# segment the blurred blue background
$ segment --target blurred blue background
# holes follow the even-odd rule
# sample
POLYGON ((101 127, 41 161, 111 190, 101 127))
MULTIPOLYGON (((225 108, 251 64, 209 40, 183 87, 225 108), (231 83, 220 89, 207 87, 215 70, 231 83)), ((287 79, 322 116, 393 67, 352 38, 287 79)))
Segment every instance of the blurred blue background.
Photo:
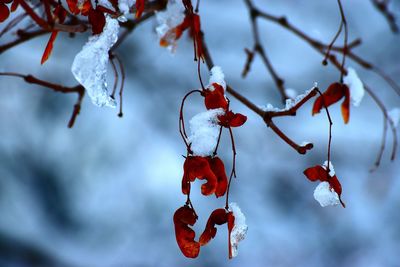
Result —
MULTIPOLYGON (((295 117, 282 118, 275 122, 296 142, 311 141, 315 148, 305 156, 299 155, 267 128, 261 119, 232 98, 232 109, 248 116, 248 123, 234 131, 238 153, 237 162, 237 179, 233 181, 230 198, 240 206, 247 219, 248 235, 240 244, 238 258, 228 261, 226 226, 220 227, 216 237, 195 260, 185 259, 176 244, 172 219, 175 210, 184 204, 185 198, 180 187, 185 150, 178 131, 178 112, 181 99, 186 92, 199 87, 191 40, 185 35, 180 41, 175 55, 160 47, 154 30, 158 23, 153 19, 140 26, 118 50, 127 71, 124 99, 124 118, 117 118, 118 110, 94 107, 86 95, 74 129, 67 129, 67 123, 77 96, 57 93, 11 78, 0 77, 0 250, 0 266, 136 267, 143 266, 277 266, 357 266, 361 267, 400 266, 400 189, 399 160, 390 163, 390 134, 382 165, 373 173, 369 173, 379 149, 383 122, 381 113, 369 96, 365 97, 360 107, 351 109, 350 124, 343 125, 339 104, 332 107, 333 126, 332 160, 343 187, 342 197, 347 206, 322 208, 313 198, 313 191, 317 184, 308 182, 301 171, 326 160, 328 126, 325 115, 311 116, 311 102, 304 106, 295 117)), ((253 46, 248 14, 243 1, 221 0, 217 1, 203 0, 201 4, 202 25, 214 62, 224 70, 227 82, 258 105, 280 105, 280 96, 260 59, 256 58, 247 79, 240 78, 246 57, 243 49, 253 46)), ((334 67, 321 65, 322 57, 305 43, 284 29, 269 22, 260 21, 263 44, 276 70, 285 80, 286 87, 295 89, 299 94, 311 88, 316 81, 323 90, 340 76, 334 67)), ((385 18, 366 0, 343 1, 350 29, 350 40, 360 37, 364 43, 355 51, 387 72, 400 83, 400 38, 391 32, 385 18)), ((39 61, 49 36, 23 44, 1 55, 0 66, 1 71, 14 71, 72 86, 76 84, 70 70, 73 59, 87 40, 87 33, 70 39, 67 34, 60 34, 50 60, 42 67, 39 61)), ((291 22, 311 36, 328 43, 336 32, 340 19, 336 1, 255 0, 257 7, 277 15, 286 15, 291 22)), ((355 68, 362 80, 369 84, 389 109, 399 106, 399 97, 377 76, 348 60, 348 66, 355 68)), ((224 199, 206 198, 200 194, 200 183, 196 183, 192 199, 200 218, 194 228, 198 233, 202 230, 211 211, 224 205, 224 199)), ((231 152, 228 135, 225 131, 219 153, 230 169, 231 152)), ((187 118, 204 110, 201 98, 193 97, 187 106, 187 118)), ((393 1, 392 9, 400 16, 400 1, 393 1)), ((12 35, 1 38, 2 43, 12 39, 12 35)), ((208 73, 203 65, 203 77, 207 81, 208 73)))

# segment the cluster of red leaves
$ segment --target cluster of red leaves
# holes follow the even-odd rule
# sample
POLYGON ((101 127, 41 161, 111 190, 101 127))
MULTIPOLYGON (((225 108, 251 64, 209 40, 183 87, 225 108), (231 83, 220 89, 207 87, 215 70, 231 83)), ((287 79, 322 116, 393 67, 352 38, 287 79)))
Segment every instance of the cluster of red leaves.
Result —
POLYGON ((226 112, 222 115, 218 116, 219 124, 222 126, 227 128, 232 127, 238 127, 243 125, 247 121, 247 117, 239 113, 233 113, 229 108, 229 103, 225 96, 224 87, 217 83, 213 83, 210 87, 203 90, 204 99, 205 105, 208 110, 221 108, 226 112))
POLYGON ((193 209, 187 205, 185 205, 177 210, 174 215, 173 221, 174 220, 176 239, 179 247, 184 255, 189 258, 195 258, 199 255, 200 247, 208 244, 210 240, 214 238, 217 232, 216 225, 220 225, 227 224, 229 240, 229 258, 232 258, 230 235, 234 225, 235 218, 232 212, 221 208, 213 211, 208 220, 204 231, 200 236, 199 241, 195 241, 196 233, 188 226, 192 226, 197 222, 197 217, 193 209))
POLYGON ((189 29, 189 33, 193 38, 195 53, 195 60, 200 59, 204 59, 202 43, 200 16, 194 12, 191 0, 182 0, 183 4, 185 8, 185 16, 183 22, 175 27, 171 29, 162 37, 160 41, 160 45, 165 47, 171 45, 171 41, 175 41, 179 39, 182 35, 185 30, 189 29))
POLYGON ((0 0, 0 23, 4 21, 9 17, 10 13, 10 12, 14 12, 17 9, 18 5, 18 1, 10 0, 0 0), (10 7, 6 4, 11 4, 11 7, 10 7))
MULTIPOLYGON (((195 233, 189 226, 193 226, 197 219, 196 215, 189 198, 191 187, 191 183, 198 179, 207 181, 201 187, 201 193, 206 196, 214 194, 217 198, 223 196, 228 192, 229 183, 224 164, 222 160, 217 156, 215 151, 213 156, 197 156, 192 154, 189 144, 188 151, 188 155, 185 160, 183 168, 184 172, 182 180, 182 193, 188 196, 188 200, 185 206, 180 208, 176 211, 174 216, 175 232, 178 245, 182 252, 187 257, 194 258, 198 256, 201 246, 208 244, 211 239, 215 237, 217 230, 216 225, 220 225, 227 224, 229 237, 229 258, 232 258, 230 235, 233 228, 235 219, 233 213, 227 210, 229 208, 213 210, 209 218, 205 230, 201 235, 199 241, 195 241, 195 233)), ((218 116, 218 122, 221 127, 229 128, 231 134, 231 127, 238 127, 246 123, 247 117, 241 114, 232 112, 229 108, 229 102, 225 95, 224 87, 217 83, 213 83, 210 87, 201 91, 206 109, 223 109, 224 113, 218 116)), ((233 168, 231 176, 235 173, 233 168)))
POLYGON ((338 195, 341 203, 344 208, 345 206, 344 202, 341 199, 342 189, 341 185, 336 175, 330 176, 329 171, 325 166, 317 165, 316 166, 308 168, 303 172, 306 177, 311 181, 329 182, 330 188, 334 190, 338 195))
POLYGON ((348 123, 350 114, 350 91, 347 85, 342 83, 336 82, 331 84, 323 94, 317 98, 314 104, 312 111, 312 115, 319 113, 324 106, 328 107, 333 104, 344 98, 344 100, 341 105, 341 110, 343 119, 346 124, 348 123))

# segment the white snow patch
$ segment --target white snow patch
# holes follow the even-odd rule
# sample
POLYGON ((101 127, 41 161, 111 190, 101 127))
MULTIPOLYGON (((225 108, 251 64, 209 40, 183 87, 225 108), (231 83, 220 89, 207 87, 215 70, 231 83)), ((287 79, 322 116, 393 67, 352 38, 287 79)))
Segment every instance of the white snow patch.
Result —
POLYGON ((114 19, 107 15, 106 19, 106 23, 102 33, 94 36, 89 37, 88 42, 83 47, 81 51, 76 55, 72 65, 71 70, 76 80, 82 85, 83 85, 92 101, 92 103, 98 106, 103 106, 116 107, 115 100, 110 97, 107 90, 107 68, 109 60, 109 50, 116 42, 118 38, 119 25, 118 20, 114 19))
POLYGON ((315 200, 317 200, 322 207, 330 206, 334 206, 340 204, 339 196, 338 195, 330 186, 328 182, 325 181, 320 183, 319 184, 315 189, 314 192, 314 196, 315 200))
POLYGON ((295 99, 298 94, 296 90, 291 88, 286 88, 285 91, 285 93, 289 98, 294 99, 295 99))
POLYGON ((359 106, 365 94, 365 90, 362 82, 354 69, 349 67, 348 69, 348 73, 344 78, 344 83, 349 87, 350 93, 351 103, 352 101, 353 106, 359 106))
POLYGON ((184 18, 184 8, 181 2, 174 0, 169 0, 165 11, 156 12, 156 17, 158 24, 156 31, 159 39, 165 37, 168 43, 167 49, 172 53, 174 53, 177 45, 175 39, 175 33, 169 31, 174 28, 183 22, 184 18), (166 36, 167 32, 169 34, 166 36))
MULTIPOLYGON (((331 177, 335 176, 335 172, 332 162, 329 162, 329 173, 330 177, 331 177)), ((325 161, 322 166, 325 170, 327 169, 328 165, 328 161, 325 161)))
POLYGON ((129 15, 130 11, 130 8, 134 5, 136 1, 134 0, 118 0, 118 7, 120 11, 124 14, 124 17, 129 15))
POLYGON ((199 156, 210 156, 214 151, 217 144, 220 128, 218 124, 218 116, 224 114, 224 110, 220 108, 221 109, 212 109, 205 112, 200 113, 194 116, 189 122, 191 134, 188 139, 191 144, 191 149, 194 155, 199 156))
POLYGON ((304 147, 310 144, 311 144, 313 143, 308 141, 304 141, 299 145, 303 147, 304 147))
POLYGON ((220 85, 226 90, 226 86, 225 77, 221 67, 219 66, 215 66, 211 69, 210 73, 209 84, 207 87, 212 90, 214 90, 212 84, 215 83, 219 84, 220 85))
POLYGON ((400 119, 400 108, 395 108, 391 109, 388 113, 389 117, 393 123, 395 128, 396 127, 399 125, 400 119))
POLYGON ((239 242, 243 240, 246 236, 248 228, 246 224, 246 219, 244 215, 237 204, 233 202, 229 204, 230 211, 231 210, 232 211, 235 218, 234 225, 230 235, 231 240, 232 256, 232 257, 236 257, 238 254, 238 246, 239 242))
POLYGON ((303 94, 297 96, 293 99, 286 99, 286 101, 285 108, 281 109, 275 107, 271 104, 269 103, 265 106, 260 106, 261 109, 266 112, 276 112, 287 111, 296 105, 301 101, 308 95, 313 91, 314 87, 313 88, 308 90, 303 94))

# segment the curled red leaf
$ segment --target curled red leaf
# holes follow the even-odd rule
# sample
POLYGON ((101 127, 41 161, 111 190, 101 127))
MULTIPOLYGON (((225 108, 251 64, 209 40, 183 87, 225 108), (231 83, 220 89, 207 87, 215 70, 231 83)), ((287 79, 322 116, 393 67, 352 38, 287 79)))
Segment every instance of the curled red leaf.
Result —
POLYGON ((106 21, 104 13, 97 9, 90 9, 88 16, 89 22, 92 26, 92 33, 95 34, 99 34, 102 32, 105 25, 106 21))
POLYGON ((217 209, 212 212, 207 222, 205 229, 201 235, 199 241, 200 245, 203 246, 207 244, 211 239, 215 237, 217 230, 218 229, 214 226, 217 225, 221 225, 227 223, 228 217, 227 219, 227 214, 226 210, 221 208, 222 209, 217 209))
POLYGON ((227 110, 228 106, 228 102, 226 98, 225 97, 225 93, 224 88, 220 85, 216 83, 211 84, 214 88, 214 90, 208 89, 204 90, 203 93, 204 97, 205 105, 208 110, 213 109, 224 108, 222 109, 227 110))
POLYGON ((173 218, 175 229, 175 234, 178 246, 184 255, 189 258, 196 258, 200 251, 200 246, 199 242, 195 241, 195 233, 189 226, 193 226, 197 220, 197 217, 195 213, 191 208, 187 206, 183 206, 176 211, 173 218))
POLYGON ((229 127, 237 127, 241 126, 247 121, 247 117, 246 116, 239 113, 233 113, 232 111, 228 111, 223 115, 218 116, 219 122, 220 125, 228 128, 229 127))
POLYGON ((338 194, 340 202, 344 208, 345 206, 344 202, 341 200, 342 188, 340 182, 337 177, 336 175, 330 176, 328 171, 327 170, 327 169, 320 165, 316 165, 316 166, 308 168, 303 172, 306 177, 311 181, 316 181, 318 180, 322 182, 328 182, 331 188, 338 194))
POLYGON ((189 194, 190 190, 190 182, 194 182, 196 178, 202 180, 204 179, 208 181, 201 186, 201 191, 203 195, 208 195, 212 194, 216 191, 217 185, 217 178, 214 173, 211 169, 211 167, 207 158, 198 156, 188 156, 185 161, 183 168, 184 168, 184 173, 182 181, 182 191, 185 195, 189 194))
POLYGON ((320 111, 324 106, 328 107, 333 104, 337 102, 344 97, 344 100, 341 105, 342 116, 345 123, 348 123, 349 119, 350 111, 350 91, 346 84, 336 82, 336 83, 331 84, 323 94, 317 98, 313 105, 312 114, 313 115, 320 112, 320 111))
POLYGON ((136 9, 136 18, 140 18, 144 10, 145 6, 145 0, 136 0, 136 5, 135 3, 136 9))
POLYGON ((226 173, 224 164, 222 160, 218 157, 213 157, 215 158, 209 158, 209 162, 211 169, 215 175, 217 179, 217 185, 216 187, 215 194, 217 198, 222 196, 225 195, 227 188, 228 183, 228 179, 226 173))

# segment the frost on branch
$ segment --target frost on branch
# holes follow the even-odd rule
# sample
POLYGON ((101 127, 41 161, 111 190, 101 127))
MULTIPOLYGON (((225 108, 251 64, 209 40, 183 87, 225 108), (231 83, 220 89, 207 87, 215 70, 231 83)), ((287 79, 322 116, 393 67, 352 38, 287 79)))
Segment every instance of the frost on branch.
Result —
POLYGON ((400 108, 394 108, 388 112, 389 117, 393 123, 394 127, 397 127, 399 125, 400 119, 400 108))
POLYGON ((107 90, 107 68, 109 60, 109 51, 116 42, 118 37, 119 24, 117 20, 107 16, 106 20, 106 24, 102 33, 97 35, 91 36, 80 52, 76 56, 72 65, 71 70, 76 80, 82 85, 83 85, 92 101, 92 103, 98 106, 104 106, 115 107, 116 105, 115 100, 110 97, 107 90))
POLYGON ((354 106, 359 106, 365 93, 364 87, 362 82, 353 68, 348 68, 348 73, 344 78, 344 82, 349 88, 351 101, 354 106))
POLYGON ((178 26, 184 19, 184 10, 183 6, 181 2, 176 0, 169 0, 165 11, 157 12, 156 17, 158 24, 156 28, 157 36, 158 34, 159 39, 166 38, 167 48, 171 53, 175 52, 176 48, 176 37, 175 32, 171 30, 178 26), (171 34, 166 35, 170 32, 171 34))
POLYGON ((224 114, 224 109, 212 109, 205 112, 200 113, 194 116, 189 122, 191 134, 188 139, 191 144, 191 148, 193 155, 200 156, 208 156, 212 155, 217 144, 220 128, 218 124, 218 116, 224 114))
POLYGON ((215 66, 211 69, 210 73, 209 84, 207 87, 210 89, 208 90, 214 90, 214 88, 213 84, 216 83, 222 86, 225 91, 226 89, 226 83, 224 78, 224 74, 221 67, 217 66, 215 66))
POLYGON ((231 211, 232 211, 235 219, 234 221, 234 225, 233 229, 230 234, 231 250, 231 256, 235 258, 238 254, 238 245, 240 241, 244 240, 245 237, 247 233, 248 227, 246 224, 246 219, 244 215, 237 204, 233 202, 229 204, 229 207, 231 211))
POLYGON ((320 183, 319 184, 315 189, 314 192, 314 196, 315 200, 317 200, 322 207, 330 206, 334 206, 340 204, 340 200, 338 195, 330 185, 328 182, 325 181, 320 183))
MULTIPOLYGON (((286 101, 285 108, 281 109, 275 107, 271 104, 269 102, 266 106, 262 106, 260 107, 263 111, 268 112, 276 112, 287 111, 294 107, 295 106, 313 91, 314 87, 304 92, 306 93, 298 95, 292 98, 295 98, 293 99, 286 99, 286 101)), ((291 92, 292 94, 295 92, 291 92)))

